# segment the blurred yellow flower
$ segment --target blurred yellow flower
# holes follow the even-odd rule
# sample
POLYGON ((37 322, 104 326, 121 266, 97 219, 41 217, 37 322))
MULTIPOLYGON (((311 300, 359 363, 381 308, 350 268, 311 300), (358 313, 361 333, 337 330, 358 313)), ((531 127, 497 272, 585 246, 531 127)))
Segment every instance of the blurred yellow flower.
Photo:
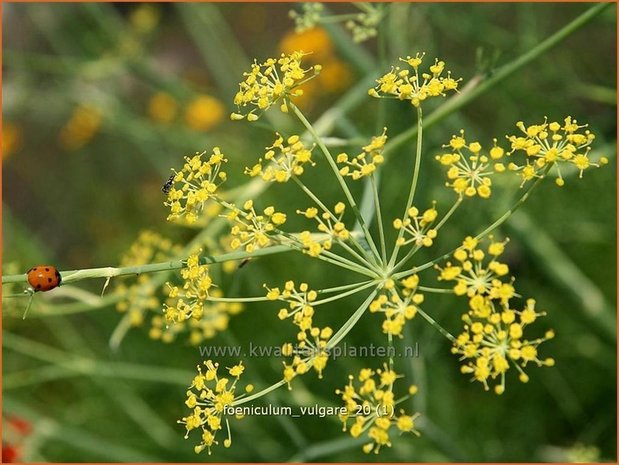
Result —
POLYGON ((101 126, 102 116, 100 110, 91 105, 85 104, 79 104, 74 110, 69 120, 62 128, 59 135, 59 140, 62 147, 67 150, 78 150, 87 144, 96 134, 101 126))
POLYGON ((131 26, 139 33, 146 34, 150 33, 155 29, 159 22, 161 15, 160 9, 152 4, 146 3, 138 6, 131 11, 129 18, 131 26))
POLYGON ((348 87, 352 80, 352 72, 349 66, 344 62, 334 57, 324 62, 322 71, 317 80, 323 90, 327 92, 334 93, 338 92, 348 87))
POLYGON ((148 106, 148 114, 150 118, 157 122, 164 123, 169 123, 173 121, 177 115, 178 111, 178 105, 175 99, 170 94, 163 92, 158 92, 151 97, 148 106))
POLYGON ((22 133, 21 128, 16 124, 11 122, 7 122, 2 125, 2 158, 6 159, 16 152, 21 147, 22 143, 22 133))
POLYGON ((185 119, 188 126, 195 130, 202 131, 206 131, 210 129, 220 122, 223 119, 225 110, 224 106, 220 101, 213 97, 204 94, 199 96, 189 103, 185 110, 185 119))
POLYGON ((323 28, 317 27, 298 34, 292 30, 287 33, 282 39, 279 46, 280 52, 289 55, 298 50, 312 53, 308 57, 308 61, 320 61, 332 56, 333 52, 333 44, 327 32, 323 28))

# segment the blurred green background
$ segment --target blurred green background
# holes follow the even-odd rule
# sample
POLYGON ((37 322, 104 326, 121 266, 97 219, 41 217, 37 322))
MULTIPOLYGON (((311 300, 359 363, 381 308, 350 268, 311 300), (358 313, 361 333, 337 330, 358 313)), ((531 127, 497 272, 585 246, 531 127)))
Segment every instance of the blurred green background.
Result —
MULTIPOLYGON (((499 398, 463 376, 446 340, 419 318, 409 323, 404 343, 419 343, 420 358, 396 360, 396 368, 421 390, 407 407, 423 413, 422 437, 401 436, 378 456, 365 456, 335 418, 254 417, 232 422, 233 448, 216 447, 212 456, 193 454, 197 433, 186 442, 176 420, 186 414, 185 393, 201 354, 183 336, 168 344, 149 338, 150 320, 127 320, 111 303, 92 309, 87 302, 99 294, 104 282, 83 281, 67 294, 38 295, 27 321, 21 319, 26 299, 3 300, 3 418, 5 441, 22 442, 8 420, 18 416, 33 425, 19 451, 24 461, 451 461, 616 461, 616 8, 614 4, 554 48, 425 133, 421 200, 449 207, 453 198, 433 157, 460 128, 483 144, 516 131, 515 124, 574 116, 597 134, 592 157, 609 156, 609 166, 570 176, 562 189, 548 179, 497 234, 512 238, 506 255, 522 296, 533 296, 548 315, 536 324, 538 332, 554 327, 558 336, 539 350, 556 359, 556 368, 529 368, 530 383, 523 385, 509 372, 507 392, 499 398), (109 348, 112 333, 118 348, 109 348)), ((438 55, 463 83, 493 75, 493 70, 523 54, 588 9, 593 4, 392 4, 379 28, 379 38, 356 45, 338 23, 297 37, 288 12, 294 4, 3 4, 3 9, 3 273, 22 273, 35 264, 52 263, 62 270, 116 265, 142 230, 151 229, 183 246, 200 231, 166 223, 161 186, 173 167, 180 167, 183 155, 220 146, 229 159, 230 187, 246 182, 241 169, 252 164, 273 141, 271 126, 287 134, 301 129, 275 110, 258 124, 231 122, 232 98, 249 63, 295 48, 316 51, 309 59, 324 64, 323 77, 311 83, 300 105, 313 122, 330 109, 346 107, 347 118, 339 118, 328 135, 368 139, 387 124, 391 137, 415 124, 410 106, 364 98, 369 82, 402 56, 424 50, 430 59, 438 55)), ((296 253, 254 260, 240 270, 219 276, 218 284, 230 295, 262 294, 262 284, 280 285, 288 279, 305 280, 315 289, 352 281, 353 277, 296 253)), ((284 405, 339 405, 335 389, 346 384, 346 375, 383 361, 347 358, 329 362, 322 382, 312 373, 294 381, 294 390, 281 389, 264 401, 284 405)), ((229 328, 205 344, 280 344, 292 336, 292 327, 276 319, 277 306, 263 304, 232 317, 229 328)), ((454 248, 465 235, 481 231, 516 198, 505 193, 488 202, 470 201, 457 212, 426 259, 454 248)), ((413 142, 399 149, 385 164, 381 193, 387 219, 401 214, 413 161, 413 142)), ((458 332, 464 302, 441 295, 429 296, 424 307, 450 332, 458 332)), ((281 359, 246 359, 246 379, 261 389, 281 377, 281 359)), ((259 202, 289 212, 309 205, 292 184, 269 188, 259 202)), ((385 344, 378 316, 367 314, 346 339, 349 345, 385 344)), ((322 165, 307 175, 328 205, 342 198, 322 165)), ((336 327, 356 308, 361 296, 325 307, 324 322, 336 327)), ((335 14, 357 11, 349 4, 329 4, 335 14)), ((4 292, 18 292, 20 286, 4 286, 4 292)), ((304 223, 291 219, 291 231, 304 223)), ((108 290, 106 303, 118 299, 108 290)), ((237 362, 222 358, 223 367, 237 362)))

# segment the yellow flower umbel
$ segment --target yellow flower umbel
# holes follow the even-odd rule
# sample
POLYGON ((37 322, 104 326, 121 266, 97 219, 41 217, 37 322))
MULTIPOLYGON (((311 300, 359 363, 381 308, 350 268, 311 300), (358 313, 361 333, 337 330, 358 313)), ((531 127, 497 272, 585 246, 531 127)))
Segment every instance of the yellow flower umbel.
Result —
POLYGON ((483 298, 487 311, 482 312, 471 310, 463 316, 464 324, 464 330, 457 338, 452 349, 452 353, 460 355, 460 360, 464 363, 461 369, 462 373, 472 374, 472 380, 481 382, 488 391, 490 381, 497 380, 494 390, 497 394, 502 394, 505 389, 505 373, 513 366, 518 370, 520 382, 527 383, 529 378, 523 369, 529 363, 534 363, 539 366, 553 366, 555 361, 551 358, 541 360, 538 356, 538 347, 541 343, 554 337, 554 333, 551 329, 545 333, 544 337, 531 340, 524 339, 524 329, 539 317, 545 314, 535 312, 535 300, 529 298, 523 311, 511 310, 508 304, 502 305, 497 308, 488 296, 483 298))
POLYGON ((183 322, 191 317, 199 321, 204 316, 204 304, 209 296, 209 291, 213 285, 207 265, 200 265, 199 261, 200 259, 199 254, 189 255, 186 263, 186 267, 181 270, 181 275, 184 281, 182 290, 177 286, 173 286, 168 283, 169 289, 169 298, 177 300, 173 306, 165 304, 164 309, 165 319, 168 324, 183 322))
POLYGON ((279 102, 281 111, 288 112, 287 102, 290 98, 301 95, 303 91, 297 87, 312 78, 320 72, 321 66, 317 65, 312 66, 307 69, 303 69, 301 63, 304 52, 296 51, 289 55, 283 54, 278 58, 270 58, 261 64, 254 62, 251 71, 244 73, 245 79, 240 85, 240 89, 235 96, 234 101, 240 112, 231 114, 231 119, 238 120, 247 117, 247 121, 256 121, 262 113, 275 104, 279 102), (244 113, 244 108, 249 107, 255 107, 244 113))
POLYGON ((522 180, 522 185, 534 178, 544 176, 546 168, 553 165, 557 167, 557 174, 556 183, 560 186, 564 185, 564 180, 561 173, 561 165, 573 165, 580 173, 581 178, 584 171, 591 166, 596 167, 609 163, 607 157, 601 157, 598 163, 592 162, 589 158, 590 146, 596 136, 588 130, 580 131, 588 125, 578 125, 576 120, 569 116, 564 119, 563 126, 558 122, 548 123, 546 118, 542 124, 527 126, 522 122, 515 123, 525 136, 507 136, 512 149, 509 155, 520 154, 525 154, 524 163, 513 162, 508 165, 509 170, 518 172, 522 180))
POLYGON ((228 161, 216 146, 207 161, 201 159, 206 152, 198 153, 191 158, 185 156, 185 163, 182 170, 178 172, 174 170, 173 186, 169 191, 164 205, 171 207, 167 220, 171 221, 183 217, 188 224, 195 223, 207 200, 213 198, 218 188, 227 178, 226 173, 221 170, 222 164, 228 161))
POLYGON ((292 357, 291 365, 284 364, 284 377, 290 388, 290 383, 295 376, 306 373, 311 367, 315 370, 320 378, 328 360, 329 355, 326 346, 333 333, 330 327, 319 328, 313 325, 314 310, 312 303, 317 299, 317 292, 309 289, 308 283, 300 283, 298 291, 293 281, 287 281, 282 291, 278 288, 267 288, 267 299, 288 302, 288 308, 284 307, 279 310, 278 316, 281 320, 292 317, 293 324, 299 328, 296 346, 289 342, 283 345, 282 352, 285 356, 292 357))
MULTIPOLYGON (((229 424, 226 415, 226 408, 230 408, 235 400, 242 398, 245 394, 237 395, 237 384, 245 368, 242 363, 227 369, 229 375, 234 378, 231 383, 230 378, 222 377, 218 374, 219 365, 209 360, 203 363, 207 370, 203 372, 201 366, 197 367, 198 372, 187 392, 186 406, 191 409, 191 413, 177 422, 185 425, 187 431, 184 439, 187 439, 190 431, 199 428, 202 432, 201 441, 194 449, 197 454, 206 449, 211 453, 211 447, 220 443, 216 439, 218 432, 223 429, 224 420, 228 434, 222 445, 227 448, 231 446, 231 438, 229 424)), ((251 384, 244 388, 248 393, 251 389, 251 384)))
POLYGON ((247 200, 243 206, 243 210, 236 208, 232 209, 226 216, 234 225, 231 229, 231 235, 233 238, 230 245, 233 250, 241 248, 250 253, 259 248, 263 248, 271 244, 275 237, 280 234, 276 230, 277 227, 283 225, 286 221, 286 215, 280 212, 276 212, 273 206, 265 208, 262 215, 258 215, 254 208, 252 200, 247 200))
POLYGON ((345 432, 351 419, 352 423, 349 430, 352 438, 366 437, 370 441, 363 446, 364 453, 379 453, 382 446, 391 447, 390 432, 409 433, 419 436, 419 432, 415 427, 415 420, 420 414, 407 415, 403 410, 396 411, 396 406, 417 392, 417 387, 412 384, 409 388, 409 394, 396 400, 394 395, 393 388, 395 381, 403 376, 385 366, 384 369, 373 370, 368 368, 362 369, 357 377, 357 383, 354 382, 355 378, 349 374, 349 383, 342 390, 338 389, 336 393, 341 396, 348 413, 340 416, 345 432))
POLYGON ((385 283, 384 290, 369 306, 370 313, 381 312, 386 316, 382 326, 383 333, 402 337, 402 331, 406 322, 414 318, 418 311, 418 307, 424 300, 424 295, 416 292, 419 284, 419 277, 415 274, 401 281, 402 290, 398 289, 394 281, 390 279, 385 283))
POLYGON ((304 253, 316 257, 324 250, 330 250, 334 242, 344 242, 350 238, 350 232, 346 227, 342 220, 345 210, 345 204, 339 201, 334 208, 334 215, 330 212, 323 212, 320 216, 317 208, 311 207, 304 210, 297 210, 297 213, 304 216, 309 219, 314 219, 318 224, 319 231, 328 235, 326 239, 318 239, 308 231, 304 231, 299 234, 299 240, 303 248, 304 253))
POLYGON ((386 127, 381 135, 373 137, 370 143, 362 148, 364 151, 352 158, 346 153, 340 153, 337 157, 336 162, 345 165, 339 171, 342 176, 350 176, 353 180, 357 180, 363 177, 368 176, 375 172, 378 166, 384 162, 384 157, 382 154, 387 139, 386 132, 386 127))
POLYGON ((476 311, 476 315, 480 317, 487 317, 490 310, 485 303, 487 298, 500 300, 504 305, 516 294, 513 285, 513 279, 509 282, 504 282, 500 280, 509 274, 509 266, 497 260, 504 251, 505 242, 496 242, 490 236, 490 243, 485 251, 481 248, 478 240, 469 236, 463 242, 462 246, 454 252, 453 257, 457 260, 457 264, 447 262, 444 268, 436 266, 440 273, 439 280, 456 281, 454 288, 454 293, 459 296, 469 296, 471 308, 476 311))
POLYGON ((429 69, 429 73, 425 72, 420 73, 419 68, 422 63, 424 54, 417 53, 414 58, 407 55, 406 59, 400 58, 400 60, 408 64, 412 69, 400 69, 400 67, 392 67, 391 71, 387 73, 377 80, 378 86, 369 90, 369 95, 373 97, 390 97, 402 100, 409 100, 413 106, 419 107, 423 101, 432 97, 445 96, 446 92, 457 90, 459 79, 453 79, 450 72, 447 72, 447 77, 442 76, 445 68, 445 63, 436 59, 429 69))
POLYGON ((489 155, 482 154, 482 145, 478 142, 467 143, 463 129, 459 136, 454 135, 449 143, 442 146, 452 150, 452 152, 435 156, 442 165, 449 167, 447 176, 450 181, 446 183, 446 187, 451 187, 458 195, 469 197, 478 196, 485 199, 490 198, 492 182, 490 176, 496 172, 506 171, 504 165, 498 161, 503 157, 504 151, 501 147, 497 146, 495 138, 493 148, 489 150, 489 155), (494 168, 490 165, 495 161, 494 168), (464 153, 465 149, 468 154, 464 153))
POLYGON ((417 247, 428 247, 432 246, 434 240, 437 236, 437 230, 431 227, 437 217, 438 213, 434 206, 436 202, 433 202, 433 206, 425 211, 421 215, 417 208, 413 206, 407 212, 408 217, 403 220, 399 219, 394 220, 393 225, 396 230, 404 229, 404 237, 401 237, 396 243, 401 246, 413 243, 417 247))
MULTIPOLYGON (((172 343, 180 334, 188 334, 188 340, 191 345, 196 346, 208 339, 212 338, 217 334, 227 329, 229 324, 230 318, 240 312, 244 309, 243 304, 239 302, 231 302, 211 301, 210 299, 202 303, 202 315, 198 320, 194 316, 199 314, 199 312, 192 312, 192 317, 183 321, 176 321, 173 325, 168 325, 165 316, 158 315, 153 317, 151 321, 151 327, 149 333, 150 338, 156 340, 160 340, 165 343, 172 343)), ((219 289, 215 289, 209 292, 209 297, 223 297, 223 292, 219 289)), ((173 305, 174 299, 169 303, 173 305)))
POLYGON ((285 144, 282 135, 276 134, 277 138, 272 146, 268 147, 264 157, 264 162, 262 158, 251 168, 246 168, 244 173, 252 177, 260 176, 264 181, 282 183, 286 182, 293 176, 299 176, 303 174, 305 164, 315 165, 311 158, 313 147, 307 148, 298 135, 294 135, 288 138, 285 144), (267 162, 266 168, 262 165, 267 162))

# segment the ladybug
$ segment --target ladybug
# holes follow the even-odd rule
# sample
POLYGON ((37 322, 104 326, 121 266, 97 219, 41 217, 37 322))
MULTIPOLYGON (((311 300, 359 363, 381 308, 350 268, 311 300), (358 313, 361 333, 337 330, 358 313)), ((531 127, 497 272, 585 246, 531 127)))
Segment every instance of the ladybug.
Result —
POLYGON ((62 280, 61 275, 55 267, 50 265, 39 265, 30 269, 27 273, 27 279, 32 288, 35 292, 40 291, 45 292, 53 289, 59 286, 62 280))
POLYGON ((162 187, 161 189, 164 194, 168 194, 171 190, 173 185, 174 177, 175 179, 175 174, 172 174, 165 183, 162 187))

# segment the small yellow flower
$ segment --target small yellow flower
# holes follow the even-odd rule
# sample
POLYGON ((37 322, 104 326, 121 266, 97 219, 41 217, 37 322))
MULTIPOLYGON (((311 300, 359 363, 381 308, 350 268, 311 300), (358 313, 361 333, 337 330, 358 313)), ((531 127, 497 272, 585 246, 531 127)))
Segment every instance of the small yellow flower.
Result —
POLYGON ((442 76, 445 66, 445 62, 435 59, 434 65, 430 66, 429 72, 419 73, 419 68, 423 61, 424 54, 418 53, 413 57, 400 58, 400 61, 407 63, 413 69, 400 69, 400 67, 392 67, 391 71, 387 73, 377 80, 377 86, 369 90, 369 95, 373 97, 384 97, 389 96, 403 100, 409 100, 414 107, 419 107, 423 101, 429 98, 441 96, 445 96, 447 91, 456 91, 460 80, 453 79, 450 72, 447 72, 447 77, 442 76))
POLYGON ((262 113, 276 103, 280 103, 280 109, 284 112, 288 111, 287 101, 293 97, 301 95, 303 91, 298 87, 319 73, 321 67, 317 64, 306 69, 302 68, 301 61, 305 53, 296 51, 288 55, 283 54, 278 58, 270 58, 260 64, 254 62, 250 72, 244 72, 245 80, 240 85, 240 89, 235 96, 234 103, 238 108, 238 113, 233 113, 230 117, 234 120, 242 119, 247 117, 248 121, 256 121, 262 113), (249 106, 253 108, 244 113, 244 108, 249 106))
POLYGON ((464 129, 459 136, 453 136, 449 144, 442 146, 452 150, 448 153, 435 156, 441 165, 449 167, 447 174, 449 181, 445 184, 461 196, 470 197, 478 196, 485 199, 490 198, 492 182, 490 176, 497 172, 504 171, 503 166, 499 161, 503 156, 504 150, 496 144, 496 138, 493 146, 488 155, 482 154, 482 146, 477 142, 467 143, 464 137, 464 129), (493 169, 491 165, 491 160, 496 162, 493 169), (463 154, 464 149, 470 154, 463 154))
POLYGON ((363 147, 363 151, 359 154, 351 158, 345 153, 340 153, 337 157, 337 163, 345 165, 340 170, 341 176, 350 176, 354 181, 367 176, 371 176, 376 171, 377 167, 384 162, 384 157, 382 154, 387 139, 386 132, 387 128, 384 128, 381 135, 373 137, 370 143, 363 147))
POLYGON ((390 432, 409 433, 419 436, 419 432, 415 427, 415 420, 420 416, 419 412, 409 416, 401 408, 398 413, 395 409, 398 404, 406 400, 417 392, 415 386, 410 386, 408 395, 395 400, 393 389, 396 380, 402 377, 385 365, 383 369, 374 370, 367 368, 361 370, 355 381, 355 377, 349 374, 349 383, 342 389, 336 390, 336 394, 340 395, 346 408, 346 413, 339 416, 343 426, 343 431, 347 430, 349 422, 353 421, 349 431, 353 438, 361 437, 364 433, 369 441, 361 449, 366 453, 379 453, 382 446, 391 447, 390 432))
POLYGON ((259 248, 263 248, 269 245, 275 240, 279 234, 275 229, 285 223, 286 219, 286 215, 280 212, 276 212, 273 206, 265 208, 262 215, 258 215, 255 211, 252 200, 245 202, 242 210, 238 208, 234 207, 227 216, 228 220, 233 224, 231 231, 232 240, 230 245, 233 250, 241 248, 250 253, 259 248))
POLYGON ((435 207, 436 201, 434 201, 432 207, 420 214, 419 210, 414 206, 409 209, 407 213, 407 217, 403 220, 399 219, 394 220, 393 225, 396 230, 404 229, 404 236, 399 239, 396 243, 400 246, 406 245, 412 243, 417 247, 428 247, 432 246, 434 240, 437 236, 437 230, 431 227, 436 219, 438 214, 435 207))
POLYGON ((245 174, 253 177, 260 176, 264 181, 282 183, 286 182, 293 176, 299 176, 303 174, 306 164, 313 166, 316 164, 311 159, 313 147, 307 148, 298 135, 294 135, 288 138, 285 144, 282 135, 276 134, 277 138, 272 146, 268 147, 263 159, 259 159, 257 163, 250 168, 245 168, 245 174))
POLYGON ((345 224, 342 220, 345 212, 345 204, 339 201, 334 208, 334 212, 326 211, 319 215, 317 209, 313 207, 303 210, 297 210, 297 214, 302 215, 309 219, 314 219, 318 224, 317 228, 319 232, 329 236, 325 238, 317 238, 308 231, 304 231, 298 235, 298 240, 303 248, 304 252, 311 256, 318 256, 324 250, 330 250, 334 242, 342 243, 346 241, 350 238, 350 231, 346 228, 345 224))
POLYGON ((227 160, 218 147, 214 147, 211 156, 206 161, 202 159, 206 152, 198 153, 191 158, 185 157, 186 162, 181 171, 173 170, 175 174, 173 186, 169 191, 164 205, 170 207, 168 222, 183 217, 188 224, 194 224, 198 219, 198 214, 202 212, 206 203, 210 199, 216 199, 216 192, 220 185, 227 179, 227 174, 220 169, 227 160))
POLYGON ((480 247, 478 241, 471 237, 467 237, 463 242, 462 246, 454 252, 453 257, 458 264, 447 263, 443 268, 436 265, 436 269, 440 271, 439 280, 456 281, 453 292, 457 295, 466 295, 470 300, 470 305, 478 317, 486 317, 489 311, 485 298, 496 299, 506 306, 510 298, 516 295, 513 285, 513 279, 505 283, 501 279, 507 276, 509 272, 508 265, 497 260, 504 250, 505 242, 496 242, 490 236, 490 243, 485 251, 480 247))
POLYGON ((522 179, 522 185, 534 178, 542 177, 549 166, 556 167, 557 175, 556 184, 560 186, 564 185, 564 179, 561 172, 561 166, 574 166, 579 172, 579 177, 582 177, 584 171, 590 167, 600 167, 608 162, 607 158, 603 157, 597 162, 592 162, 589 158, 590 147, 596 136, 588 130, 580 131, 588 125, 578 125, 576 120, 569 116, 564 119, 563 125, 558 122, 548 123, 546 117, 543 123, 526 127, 523 122, 518 122, 516 125, 524 135, 516 136, 517 135, 506 136, 511 144, 510 156, 519 155, 525 155, 523 162, 512 161, 509 165, 509 169, 518 173, 522 179))
POLYGON ((216 437, 220 430, 226 429, 229 435, 223 442, 225 448, 231 445, 230 429, 227 417, 227 408, 231 407, 236 400, 245 396, 247 389, 251 391, 250 384, 237 396, 237 383, 245 370, 242 363, 227 369, 228 374, 234 378, 232 382, 219 374, 219 364, 206 360, 203 365, 207 370, 203 372, 201 365, 197 367, 198 372, 187 392, 187 398, 185 405, 192 411, 177 422, 185 425, 186 431, 185 440, 193 429, 200 429, 202 433, 200 442, 194 449, 197 454, 206 449, 211 455, 211 447, 218 444, 216 437))
POLYGON ((199 131, 207 131, 223 120, 225 112, 224 105, 217 99, 208 95, 199 95, 189 103, 185 110, 185 120, 188 126, 193 129, 199 131))
POLYGON ((419 281, 418 275, 414 274, 405 279, 400 282, 400 289, 394 285, 385 286, 383 292, 376 297, 370 304, 369 309, 371 313, 380 312, 386 315, 382 325, 382 330, 386 334, 402 337, 402 333, 405 323, 415 317, 418 311, 419 306, 424 300, 424 295, 417 292, 419 281))
POLYGON ((165 319, 168 324, 181 323, 191 318, 199 320, 204 316, 204 303, 208 299, 210 289, 214 286, 207 264, 200 265, 200 258, 199 254, 194 254, 189 256, 186 262, 186 267, 181 270, 181 275, 184 281, 182 289, 168 283, 169 291, 169 298, 176 300, 174 305, 164 304, 164 311, 165 319))
POLYGON ((489 383, 496 380, 495 393, 502 394, 505 389, 505 374, 511 367, 515 367, 519 374, 520 381, 526 383, 529 379, 523 369, 530 363, 534 363, 539 366, 554 366, 554 359, 548 358, 543 360, 538 357, 538 345, 554 337, 554 331, 547 331, 544 337, 531 340, 524 339, 524 329, 544 313, 535 312, 535 303, 534 299, 527 299, 525 310, 519 311, 510 309, 509 305, 502 305, 497 308, 489 296, 481 297, 488 311, 481 313, 471 308, 463 317, 464 330, 457 338, 452 349, 453 353, 459 355, 463 364, 461 368, 462 373, 472 375, 472 380, 481 382, 486 390, 489 390, 489 383))

